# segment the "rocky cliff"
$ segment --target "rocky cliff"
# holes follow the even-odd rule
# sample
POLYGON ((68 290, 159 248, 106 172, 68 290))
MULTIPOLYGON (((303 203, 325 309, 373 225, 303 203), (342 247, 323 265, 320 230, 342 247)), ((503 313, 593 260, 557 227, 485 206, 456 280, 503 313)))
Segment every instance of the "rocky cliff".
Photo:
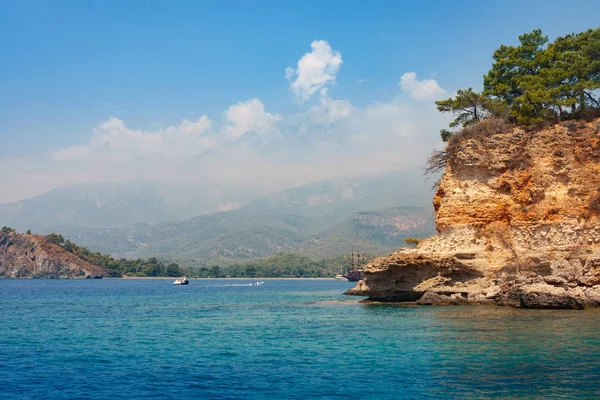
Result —
POLYGON ((536 308, 580 308, 600 305, 600 121, 562 123, 537 132, 527 132, 519 128, 509 129, 497 120, 486 120, 451 138, 447 148, 446 168, 433 200, 438 234, 421 242, 416 249, 403 249, 387 257, 377 258, 363 269, 365 278, 346 294, 366 295, 374 301, 415 301, 421 304, 497 304, 536 308))
POLYGON ((7 233, 0 231, 0 278, 101 278, 108 274, 101 268, 91 264, 68 252, 61 247, 50 242, 42 236, 29 234, 7 233))

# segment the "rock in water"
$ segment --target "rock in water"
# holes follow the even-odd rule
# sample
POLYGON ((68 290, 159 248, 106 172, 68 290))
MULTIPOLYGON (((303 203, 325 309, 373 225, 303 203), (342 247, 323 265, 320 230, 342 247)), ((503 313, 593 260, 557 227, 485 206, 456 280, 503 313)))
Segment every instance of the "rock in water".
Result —
POLYGON ((448 145, 446 169, 433 200, 438 234, 423 241, 414 249, 403 249, 387 257, 376 258, 363 269, 364 279, 345 294, 363 295, 377 301, 419 301, 423 304, 457 304, 448 300, 458 294, 468 303, 494 302, 498 304, 532 308, 580 308, 600 305, 600 136, 595 129, 600 120, 579 123, 577 131, 567 135, 564 126, 560 124, 538 132, 526 132, 520 129, 507 129, 494 120, 485 120, 452 137, 448 145))

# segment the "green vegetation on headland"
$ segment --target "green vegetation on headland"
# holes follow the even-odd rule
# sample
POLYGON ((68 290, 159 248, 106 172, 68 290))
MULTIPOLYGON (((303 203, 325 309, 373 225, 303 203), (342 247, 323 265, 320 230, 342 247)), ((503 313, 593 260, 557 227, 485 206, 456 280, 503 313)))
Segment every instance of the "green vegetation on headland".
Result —
POLYGON ((63 236, 55 233, 44 236, 48 241, 62 247, 65 250, 92 264, 103 268, 109 273, 109 277, 133 276, 144 277, 150 277, 181 276, 186 274, 186 271, 181 269, 176 263, 172 263, 166 264, 159 261, 155 258, 151 258, 147 260, 135 259, 137 260, 119 259, 115 259, 111 256, 99 253, 95 253, 84 247, 79 246, 69 240, 65 240, 63 236))
MULTIPOLYGON (((95 253, 84 247, 78 245, 58 234, 52 233, 44 237, 47 241, 91 264, 102 268, 108 272, 107 277, 170 277, 185 276, 199 278, 310 278, 333 277, 351 264, 350 254, 343 254, 336 257, 319 260, 315 260, 309 257, 292 253, 281 253, 243 263, 239 263, 223 266, 215 265, 208 267, 198 267, 182 268, 175 262, 160 260, 153 257, 146 260, 138 259, 116 259, 107 254, 95 253)), ((367 263, 374 258, 376 254, 362 253, 362 260, 367 263)), ((14 229, 4 226, 1 231, 7 234, 16 233, 14 229)))
MULTIPOLYGON (((600 116, 600 101, 598 97, 600 86, 600 27, 579 33, 558 37, 553 43, 548 43, 548 38, 539 30, 519 36, 519 46, 500 46, 493 54, 494 62, 490 70, 483 78, 483 93, 478 93, 469 88, 465 90, 458 90, 455 97, 436 102, 439 111, 443 113, 450 112, 456 117, 450 124, 450 128, 458 128, 465 127, 491 117, 500 119, 510 124, 527 127, 538 126, 571 119, 591 119, 600 116)), ((455 132, 443 128, 440 135, 444 141, 448 141, 455 132)))
MULTIPOLYGON (((425 174, 439 174, 445 170, 449 156, 459 145, 461 137, 474 137, 478 135, 491 135, 506 132, 515 127, 519 127, 529 132, 563 121, 578 120, 590 121, 600 116, 600 28, 556 38, 551 44, 539 29, 519 37, 519 46, 501 46, 494 52, 492 68, 483 78, 483 90, 480 94, 472 89, 458 90, 455 97, 435 102, 441 113, 452 113, 454 119, 448 126, 456 130, 441 129, 440 134, 443 141, 449 144, 444 150, 434 150, 426 162, 425 174)), ((441 178, 434 183, 434 188, 439 185, 441 178)), ((567 128, 573 121, 564 123, 567 128)))

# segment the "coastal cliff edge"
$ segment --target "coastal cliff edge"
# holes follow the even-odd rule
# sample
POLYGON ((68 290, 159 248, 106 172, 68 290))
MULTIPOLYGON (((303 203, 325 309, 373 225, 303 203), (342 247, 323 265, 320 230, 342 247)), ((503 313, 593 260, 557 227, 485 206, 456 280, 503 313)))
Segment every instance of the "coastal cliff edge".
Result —
POLYGON ((600 306, 600 119, 590 121, 571 121, 558 124, 536 132, 527 132, 519 128, 508 128, 495 120, 486 120, 452 138, 446 150, 446 168, 433 199, 438 234, 422 241, 413 249, 403 249, 386 257, 376 258, 364 268, 364 279, 345 294, 368 296, 370 301, 397 302, 416 302, 420 304, 493 304, 532 308, 580 308, 600 306))

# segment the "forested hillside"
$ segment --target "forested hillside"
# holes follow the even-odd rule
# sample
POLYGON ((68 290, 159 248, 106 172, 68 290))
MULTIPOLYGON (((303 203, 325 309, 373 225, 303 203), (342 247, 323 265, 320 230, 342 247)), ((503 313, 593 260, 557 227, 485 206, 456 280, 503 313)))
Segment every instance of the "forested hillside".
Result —
POLYGON ((176 194, 184 197, 186 193, 158 191, 151 185, 134 185, 129 189, 118 185, 104 193, 96 186, 58 190, 25 202, 27 207, 21 213, 11 214, 12 218, 28 215, 28 219, 20 219, 20 230, 31 229, 43 233, 56 233, 73 242, 102 254, 110 254, 117 258, 147 258, 152 257, 190 267, 195 266, 227 265, 265 257, 284 252, 296 252, 316 260, 335 257, 354 248, 375 253, 386 253, 403 245, 403 238, 410 236, 424 236, 433 232, 433 218, 428 199, 430 183, 424 182, 419 170, 368 177, 336 179, 284 190, 250 202, 245 206, 232 210, 201 215, 191 218, 174 218, 171 210, 182 210, 173 204, 188 204, 198 193, 192 192, 187 200, 176 199, 176 194), (47 224, 45 229, 23 228, 31 223, 37 226, 47 224), (44 215, 45 206, 52 210, 49 215, 44 215), (64 221, 55 227, 57 220, 64 221))

